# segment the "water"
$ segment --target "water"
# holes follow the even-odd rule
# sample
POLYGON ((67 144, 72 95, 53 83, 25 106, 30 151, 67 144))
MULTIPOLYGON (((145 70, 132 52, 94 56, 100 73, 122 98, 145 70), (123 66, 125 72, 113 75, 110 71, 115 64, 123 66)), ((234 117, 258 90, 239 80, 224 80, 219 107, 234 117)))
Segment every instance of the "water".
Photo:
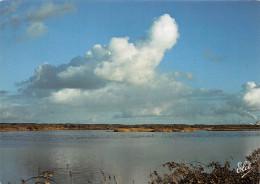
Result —
POLYGON ((80 130, 76 131, 55 131, 21 132, 0 132, 0 181, 2 184, 13 183, 20 184, 21 178, 26 179, 37 175, 39 166, 42 171, 47 170, 51 170, 55 172, 54 178, 61 184, 67 183, 70 178, 68 176, 67 163, 72 173, 72 179, 74 184, 79 184, 94 183, 101 184, 102 178, 101 171, 115 175, 117 180, 121 180, 125 184, 143 184, 148 182, 149 173, 162 164, 171 161, 187 162, 196 160, 206 163, 212 161, 218 161, 223 162, 232 155, 232 167, 235 167, 239 161, 245 161, 244 156, 249 155, 252 150, 260 147, 260 132, 253 131, 241 132, 236 132, 202 131, 181 133, 181 132, 168 133, 150 132, 129 132, 87 131, 80 130))

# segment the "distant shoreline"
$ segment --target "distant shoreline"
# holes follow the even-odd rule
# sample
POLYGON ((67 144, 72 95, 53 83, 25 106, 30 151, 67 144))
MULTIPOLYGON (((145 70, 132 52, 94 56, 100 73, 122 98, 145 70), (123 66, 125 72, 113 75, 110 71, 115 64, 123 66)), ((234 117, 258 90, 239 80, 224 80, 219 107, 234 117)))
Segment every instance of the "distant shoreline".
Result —
POLYGON ((49 124, 27 123, 0 123, 0 132, 15 131, 38 131, 61 130, 110 130, 116 132, 193 132, 198 130, 213 131, 260 131, 260 125, 244 125, 246 124, 238 125, 210 125, 198 124, 194 125, 178 124, 150 124, 134 125, 112 124, 74 124, 70 123, 64 124, 49 124))

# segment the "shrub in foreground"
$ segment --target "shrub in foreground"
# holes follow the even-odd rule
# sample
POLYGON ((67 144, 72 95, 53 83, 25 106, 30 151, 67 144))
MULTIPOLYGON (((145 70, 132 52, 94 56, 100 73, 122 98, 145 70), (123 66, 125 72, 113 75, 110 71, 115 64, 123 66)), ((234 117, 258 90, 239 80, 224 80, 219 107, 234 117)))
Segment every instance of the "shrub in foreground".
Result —
POLYGON ((248 161, 249 162, 241 163, 239 168, 235 169, 230 169, 230 162, 227 160, 223 165, 218 162, 212 162, 206 165, 200 162, 191 162, 187 164, 175 162, 169 162, 162 165, 162 171, 155 171, 150 174, 150 179, 149 184, 195 184, 199 183, 226 184, 239 184, 237 183, 246 184, 258 184, 260 180, 260 148, 256 149, 249 156, 245 156, 248 161))

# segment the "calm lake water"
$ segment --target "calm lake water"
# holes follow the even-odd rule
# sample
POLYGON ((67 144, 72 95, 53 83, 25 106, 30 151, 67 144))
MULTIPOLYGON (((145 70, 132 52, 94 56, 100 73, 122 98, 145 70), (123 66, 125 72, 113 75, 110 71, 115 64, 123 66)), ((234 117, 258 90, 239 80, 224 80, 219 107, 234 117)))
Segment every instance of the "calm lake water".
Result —
POLYGON ((177 132, 173 133, 127 132, 123 133, 103 131, 86 131, 80 130, 76 131, 55 131, 21 132, 0 132, 0 183, 5 184, 8 182, 20 184, 21 178, 27 179, 33 176, 37 176, 39 166, 43 172, 45 170, 54 170, 55 180, 62 184, 68 183, 68 176, 67 163, 72 173, 72 179, 74 184, 96 183, 100 184, 102 179, 101 171, 117 176, 117 180, 121 180, 123 184, 132 184, 134 179, 134 184, 144 184, 148 182, 149 173, 161 164, 171 161, 187 162, 196 160, 203 162, 218 161, 223 162, 232 155, 233 159, 231 167, 235 167, 239 161, 245 161, 245 156, 251 153, 252 150, 260 147, 260 132, 253 131, 239 132, 232 132, 202 131, 182 133, 177 132))

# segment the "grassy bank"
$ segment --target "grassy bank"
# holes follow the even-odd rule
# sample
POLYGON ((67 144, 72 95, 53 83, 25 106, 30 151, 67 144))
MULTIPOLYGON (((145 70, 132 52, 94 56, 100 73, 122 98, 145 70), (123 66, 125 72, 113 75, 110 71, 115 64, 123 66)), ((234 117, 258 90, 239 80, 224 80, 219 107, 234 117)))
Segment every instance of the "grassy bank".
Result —
POLYGON ((260 125, 201 125, 195 124, 197 125, 174 124, 156 124, 134 125, 108 124, 72 124, 74 123, 66 124, 49 124, 27 123, 0 123, 0 131, 38 131, 61 130, 108 130, 116 132, 191 132, 199 130, 214 131, 260 131, 260 125))

